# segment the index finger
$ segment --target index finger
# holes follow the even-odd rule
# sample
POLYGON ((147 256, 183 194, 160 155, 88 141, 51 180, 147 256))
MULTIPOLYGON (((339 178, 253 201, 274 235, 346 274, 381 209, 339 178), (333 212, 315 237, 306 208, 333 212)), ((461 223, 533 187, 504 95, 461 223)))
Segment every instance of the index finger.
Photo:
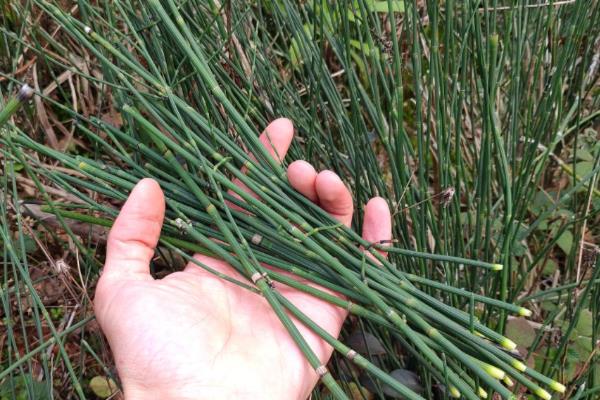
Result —
MULTIPOLYGON (((278 118, 270 123, 259 137, 259 140, 271 156, 279 163, 281 163, 285 157, 291 144, 294 134, 294 127, 292 121, 286 118, 278 118)), ((233 182, 234 184, 246 192, 251 194, 255 197, 257 197, 249 188, 238 179, 236 178, 233 182)), ((229 191, 231 195, 239 199, 240 197, 236 193, 229 191)), ((251 158, 255 160, 255 158, 252 154, 248 154, 251 158)), ((232 208, 238 208, 232 205, 231 204, 232 208)), ((245 173, 245 168, 241 171, 245 173)))

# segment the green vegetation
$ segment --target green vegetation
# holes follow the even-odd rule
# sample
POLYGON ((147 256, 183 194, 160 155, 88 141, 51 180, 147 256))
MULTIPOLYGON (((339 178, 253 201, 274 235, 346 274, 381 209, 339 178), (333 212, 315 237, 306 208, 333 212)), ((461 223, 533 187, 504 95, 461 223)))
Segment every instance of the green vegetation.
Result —
POLYGON ((235 283, 264 295, 316 370, 320 364, 291 322, 291 314, 331 344, 337 351, 312 398, 476 398, 488 396, 593 399, 600 393, 600 272, 598 254, 600 147, 598 140, 600 46, 598 1, 547 2, 373 0, 292 2, 287 0, 240 2, 157 0, 79 1, 69 8, 59 1, 27 0, 19 2, 0 1, 0 89, 5 100, 0 112, 0 155, 3 167, 0 213, 2 327, 0 398, 108 397, 118 381, 89 307, 102 256, 102 227, 109 227, 128 191, 143 177, 158 179, 167 196, 167 216, 154 273, 159 276, 173 270, 194 251, 214 255, 231 263, 248 281, 235 283), (356 212, 353 229, 345 228, 288 186, 283 167, 274 163, 257 139, 260 129, 277 116, 292 118, 298 133, 287 160, 305 159, 319 167, 335 170, 351 188, 358 206, 376 194, 387 199, 394 214, 394 242, 370 244, 358 236, 363 210, 356 212), (351 315, 339 341, 323 331, 277 291, 278 281, 348 309, 351 315), (263 267, 262 262, 346 295, 347 301, 263 267), (257 194, 257 199, 234 186, 237 178, 257 194), (22 86, 26 82, 36 90, 33 103, 22 86), (62 289, 57 299, 52 298, 52 284, 62 289), (382 247, 390 253, 387 261, 378 253, 382 247), (32 199, 44 204, 34 209, 32 199))

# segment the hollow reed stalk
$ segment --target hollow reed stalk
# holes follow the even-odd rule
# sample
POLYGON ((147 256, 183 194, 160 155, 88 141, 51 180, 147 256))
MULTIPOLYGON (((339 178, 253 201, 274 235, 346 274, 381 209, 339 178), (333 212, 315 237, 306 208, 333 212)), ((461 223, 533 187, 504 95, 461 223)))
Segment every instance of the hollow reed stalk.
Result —
MULTIPOLYGON (((406 88, 400 51, 395 39, 390 50, 383 49, 384 26, 367 1, 352 3, 352 13, 342 12, 344 5, 334 6, 336 18, 318 3, 297 5, 285 0, 275 3, 267 13, 248 11, 251 29, 242 29, 241 9, 231 6, 229 15, 214 4, 152 0, 147 8, 136 9, 134 0, 118 0, 115 10, 104 10, 81 3, 81 18, 76 18, 47 0, 34 1, 99 61, 105 76, 94 80, 110 86, 125 123, 118 129, 96 118, 81 117, 79 130, 100 149, 101 157, 72 157, 39 145, 18 131, 9 140, 81 172, 84 178, 60 172, 50 173, 32 158, 25 156, 46 179, 68 189, 101 214, 114 217, 118 211, 76 191, 81 188, 121 201, 141 177, 157 178, 168 200, 162 244, 194 262, 182 249, 207 253, 227 261, 247 278, 264 273, 267 279, 290 286, 347 309, 355 315, 400 337, 433 378, 472 399, 483 385, 509 398, 510 394, 496 379, 482 373, 482 362, 504 370, 539 396, 548 396, 529 377, 557 391, 565 390, 560 384, 531 370, 489 341, 511 348, 515 345, 501 334, 506 310, 527 317, 531 311, 509 303, 522 288, 523 276, 515 289, 509 284, 513 274, 523 274, 510 263, 517 230, 514 222, 523 220, 537 179, 549 154, 535 155, 543 133, 550 131, 550 104, 560 103, 561 78, 570 65, 563 57, 549 79, 549 95, 538 114, 529 103, 523 112, 530 125, 511 119, 511 135, 522 131, 527 141, 522 162, 517 160, 515 146, 500 134, 497 101, 508 53, 510 31, 499 32, 500 22, 485 8, 464 3, 459 9, 426 7, 432 31, 424 35, 418 2, 406 2, 404 15, 388 10, 388 19, 402 18, 404 24, 392 28, 411 42, 412 82, 406 88), (294 143, 289 153, 296 158, 306 155, 345 176, 355 186, 357 204, 376 194, 386 197, 395 210, 394 244, 368 242, 295 191, 288 184, 282 167, 264 151, 252 124, 268 121, 274 110, 283 110, 301 126, 302 147, 294 143), (256 50, 274 48, 283 55, 292 37, 302 60, 289 74, 305 79, 306 88, 300 91, 256 50), (481 153, 464 156, 460 133, 463 107, 474 104, 483 123, 481 153), (429 174, 438 170, 440 185, 452 184, 458 193, 447 208, 428 199, 429 174), (368 151, 370 128, 392 167, 390 181, 385 181, 375 153, 368 151), (414 118, 406 119, 404 96, 414 91, 416 143, 412 143, 405 130, 414 118), (319 45, 329 50, 344 72, 333 77, 319 45), (503 238, 495 243, 491 214, 499 210, 503 238), (424 78, 422 62, 427 45, 446 56, 432 55, 424 78), (297 280, 301 279, 348 296, 346 301, 297 280), (262 262, 292 273, 294 278, 261 267, 262 262), (273 39, 266 23, 287 34, 273 39), (256 198, 235 185, 234 178, 253 190, 256 198), (437 142, 434 167, 430 164, 432 139, 437 142), (245 47, 255 52, 249 63, 243 60, 245 47), (497 259, 505 265, 468 259, 469 255, 486 260, 497 259), (475 302, 484 304, 482 315, 475 316, 475 302), (420 165, 415 176, 402 165, 420 165), (371 70, 362 77, 357 68, 361 63, 371 70), (127 27, 128 35, 115 28, 115 20, 127 27), (452 74, 453 85, 445 86, 445 74, 452 74), (469 171, 468 156, 480 167, 469 171), (331 128, 343 130, 338 143, 331 128), (459 218, 463 205, 468 208, 466 220, 459 218), (275 85, 279 90, 262 90, 261 85, 275 85), (241 25, 228 26, 223 15, 241 25), (418 206, 397 210, 403 202, 418 206), (498 333, 486 326, 498 322, 498 333), (464 39, 460 45, 450 39, 456 36, 464 39), (437 242, 430 248, 429 231, 437 242), (474 239, 462 242, 465 231, 474 239), (237 40, 243 50, 229 46, 237 40), (388 251, 389 261, 377 251, 388 251), (349 93, 338 91, 345 84, 349 93), (356 45, 348 39, 356 34, 356 45), (470 374, 481 380, 465 379, 470 374)), ((578 3, 571 17, 579 22, 557 54, 572 54, 583 30, 585 9, 578 3)), ((268 285, 229 280, 250 290, 265 293, 281 315, 284 299, 268 285)), ((546 66, 536 61, 534 74, 510 58, 517 76, 534 76, 537 83, 546 66)), ((573 105, 560 123, 560 131, 573 132, 569 125, 577 108, 573 105)), ((553 26, 542 9, 534 15, 548 27, 553 26)), ((52 212, 62 219, 69 212, 49 203, 52 212)), ((76 119, 79 114, 44 98, 76 119)), ((65 51, 56 40, 51 44, 62 57, 65 51)), ((519 98, 511 98, 511 110, 519 110, 519 98)), ((527 24, 523 19, 518 32, 521 41, 527 24)), ((542 220, 542 216, 527 229, 527 237, 542 220)), ((513 90, 526 91, 517 80, 513 90)), ((585 185, 597 171, 577 184, 585 185)), ((541 58, 543 45, 533 49, 541 58)))

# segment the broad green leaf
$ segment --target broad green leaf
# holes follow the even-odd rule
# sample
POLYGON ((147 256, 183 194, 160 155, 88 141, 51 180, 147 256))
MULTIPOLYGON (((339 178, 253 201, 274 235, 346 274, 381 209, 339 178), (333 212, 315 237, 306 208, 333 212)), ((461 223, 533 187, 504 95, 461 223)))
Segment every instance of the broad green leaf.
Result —
POLYGON ((573 346, 571 346, 567 348, 567 356, 568 360, 573 362, 577 362, 581 360, 581 355, 578 350, 573 346))
MULTIPOLYGON (((289 50, 288 49, 291 64, 293 68, 298 68, 304 61, 302 57, 302 53, 298 39, 295 37, 291 39, 289 50)), ((313 25, 309 24, 304 24, 303 26, 305 34, 308 38, 312 40, 313 25)))
POLYGON ((576 328, 579 335, 584 336, 591 336, 593 332, 593 316, 591 310, 584 309, 580 314, 577 324, 576 328))
POLYGON ((518 227, 516 235, 519 241, 524 239, 525 238, 530 227, 529 225, 521 222, 518 227))
POLYGON ((545 191, 538 191, 534 197, 530 207, 534 212, 539 213, 544 210, 552 206, 554 202, 551 196, 552 195, 545 191))
POLYGON ((594 159, 593 155, 586 149, 579 149, 577 152, 577 157, 579 160, 586 161, 593 161, 594 159))
POLYGON ((118 389, 114 381, 108 377, 102 376, 94 376, 90 381, 89 385, 94 394, 100 398, 105 399, 113 395, 118 389))
MULTIPOLYGON (((390 11, 389 6, 387 0, 379 1, 375 1, 371 0, 366 2, 368 9, 373 12, 383 13, 387 13, 390 11)), ((397 12, 404 13, 405 9, 404 1, 399 0, 391 1, 391 12, 397 12)))
POLYGON ((578 361, 585 362, 591 354, 593 347, 591 342, 591 338, 579 336, 575 341, 573 348, 578 352, 579 356, 578 361))
POLYGON ((532 325, 524 318, 513 318, 508 321, 506 329, 505 336, 511 339, 520 346, 526 348, 532 345, 534 341, 536 336, 536 332, 532 325))
POLYGON ((554 260, 550 259, 549 258, 546 262, 545 266, 544 264, 543 274, 546 275, 551 275, 555 272, 557 268, 557 264, 554 260))
POLYGON ((565 254, 569 254, 570 251, 573 243, 573 234, 569 231, 564 231, 558 239, 557 244, 565 254))
POLYGON ((565 369, 564 368, 565 379, 568 381, 572 380, 575 376, 580 367, 580 363, 574 362, 567 362, 567 365, 565 369))
POLYGON ((37 251, 37 243, 34 238, 29 235, 23 235, 23 237, 24 249, 27 254, 30 254, 36 251, 37 251))
POLYGON ((366 54, 377 54, 376 48, 374 48, 370 47, 368 43, 362 43, 356 40, 350 40, 349 42, 351 46, 366 54))
POLYGON ((541 308, 545 311, 550 312, 554 311, 557 309, 557 305, 552 301, 543 301, 541 304, 541 308))
POLYGON ((591 161, 581 161, 583 162, 578 162, 575 166, 575 170, 576 174, 580 177, 584 177, 592 171, 594 167, 594 163, 591 161))
POLYGON ((515 256, 520 257, 526 254, 527 250, 528 250, 526 245, 521 242, 517 242, 513 244, 512 254, 515 256))
POLYGON ((297 42, 296 38, 292 38, 290 48, 289 47, 289 52, 290 62, 293 68, 297 68, 300 64, 301 57, 300 55, 300 51, 297 42))
POLYGON ((38 381, 28 373, 17 377, 11 382, 5 379, 0 385, 0 399, 24 400, 31 398, 28 394, 29 393, 37 400, 49 400, 51 397, 47 381, 38 381))

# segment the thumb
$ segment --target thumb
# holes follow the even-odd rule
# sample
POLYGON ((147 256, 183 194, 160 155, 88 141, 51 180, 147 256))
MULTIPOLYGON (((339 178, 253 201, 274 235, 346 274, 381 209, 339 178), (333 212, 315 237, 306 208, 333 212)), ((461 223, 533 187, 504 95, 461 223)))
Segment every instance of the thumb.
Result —
POLYGON ((102 278, 123 279, 149 279, 149 264, 154 254, 154 250, 159 239, 165 212, 165 202, 163 193, 157 182, 151 179, 142 179, 133 189, 121 210, 108 236, 106 260, 102 278))

